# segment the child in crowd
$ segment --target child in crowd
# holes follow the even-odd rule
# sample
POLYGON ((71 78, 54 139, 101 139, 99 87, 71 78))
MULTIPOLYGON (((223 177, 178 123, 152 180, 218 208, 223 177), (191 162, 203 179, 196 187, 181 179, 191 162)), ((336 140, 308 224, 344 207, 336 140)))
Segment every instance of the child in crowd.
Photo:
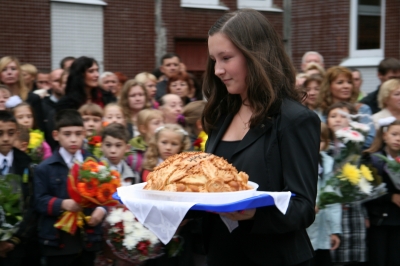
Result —
POLYGON ((6 103, 11 96, 11 93, 9 89, 6 85, 2 84, 0 84, 0 110, 6 110, 6 103))
POLYGON ((104 158, 107 161, 111 168, 116 170, 120 173, 121 177, 121 181, 122 185, 131 185, 139 182, 140 180, 139 175, 133 173, 131 169, 124 160, 125 154, 130 151, 130 147, 128 143, 129 139, 129 134, 124 126, 120 124, 114 123, 105 127, 102 134, 102 144, 101 146, 104 158))
POLYGON ((127 129, 129 133, 129 137, 132 138, 133 136, 132 126, 129 122, 128 124, 127 121, 124 116, 123 108, 119 105, 116 103, 110 103, 105 106, 104 111, 103 118, 103 122, 104 126, 106 126, 111 123, 118 123, 124 125, 127 129))
POLYGON ((196 101, 188 104, 183 108, 182 117, 183 115, 183 121, 179 120, 181 124, 189 134, 192 144, 192 149, 199 151, 205 151, 205 144, 207 140, 208 136, 203 130, 201 119, 202 114, 206 103, 205 101, 196 101))
POLYGON ((120 105, 123 111, 126 121, 131 124, 133 135, 133 137, 139 135, 139 132, 137 128, 137 116, 140 111, 147 108, 150 108, 149 97, 145 85, 136 81, 136 80, 132 79, 127 81, 124 85, 119 101, 119 105, 120 105))
MULTIPOLYGON (((315 255, 312 266, 327 266, 332 265, 330 250, 334 250, 338 248, 340 243, 340 239, 338 235, 341 234, 341 204, 332 204, 323 209, 319 210, 317 204, 316 209, 316 215, 314 223, 306 230, 315 251, 315 255)), ((321 123, 320 161, 318 181, 317 202, 319 197, 320 189, 325 186, 325 183, 332 173, 334 164, 334 159, 325 152, 329 146, 330 134, 328 127, 323 123, 321 123)))
POLYGON ((29 265, 40 266, 40 253, 34 241, 37 233, 37 214, 34 210, 34 199, 32 193, 33 180, 30 174, 30 165, 31 161, 30 157, 23 152, 13 147, 13 144, 18 137, 18 125, 16 119, 7 111, 2 110, 0 113, 0 163, 1 175, 14 174, 21 176, 21 184, 23 216, 17 231, 13 234, 11 238, 6 241, 0 241, 0 265, 11 266, 18 266, 29 265))
POLYGON ((30 139, 29 129, 27 127, 20 125, 18 125, 18 129, 19 133, 13 144, 14 147, 26 153, 27 153, 29 143, 30 139))
POLYGON ((378 198, 370 201, 365 204, 367 208, 370 221, 370 226, 368 230, 368 239, 369 261, 370 265, 398 265, 400 261, 400 254, 398 250, 400 243, 400 180, 397 173, 388 171, 387 162, 375 155, 379 155, 385 156, 389 161, 398 160, 400 153, 400 121, 393 117, 390 117, 379 120, 380 128, 372 145, 369 149, 365 151, 367 159, 377 171, 382 180, 386 184, 387 192, 388 193, 378 198))
POLYGON ((176 124, 166 124, 160 127, 155 130, 155 134, 153 139, 148 143, 148 149, 145 155, 143 165, 143 169, 142 180, 145 181, 147 180, 147 175, 158 165, 170 156, 186 151, 190 148, 190 140, 187 132, 180 126, 176 124))
POLYGON ((89 103, 81 106, 78 111, 81 115, 84 123, 84 127, 86 132, 86 136, 88 137, 101 134, 102 126, 103 113, 103 109, 98 105, 93 103, 89 103))
MULTIPOLYGON (((23 102, 15 106, 12 110, 14 115, 18 123, 19 124, 26 127, 30 130, 32 135, 32 130, 37 130, 36 124, 34 118, 33 111, 31 107, 28 103, 23 102)), ((42 144, 43 155, 42 160, 44 160, 48 158, 52 155, 52 151, 50 146, 49 145, 46 141, 43 141, 42 144)), ((44 132, 43 135, 44 137, 44 132)))
POLYGON ((85 131, 82 118, 78 112, 74 110, 62 110, 55 116, 55 129, 52 136, 59 142, 60 148, 47 160, 38 165, 35 170, 35 176, 34 185, 36 208, 40 215, 39 224, 39 239, 42 249, 42 254, 46 259, 46 266, 73 265, 94 265, 95 253, 101 249, 102 232, 101 223, 106 213, 104 207, 90 208, 83 208, 70 198, 67 189, 67 179, 69 172, 75 161, 83 162, 89 154, 81 149, 85 135, 85 131), (84 226, 84 230, 79 230, 73 235, 53 227, 60 215, 65 211, 76 212, 83 211, 85 215, 89 215, 90 219, 84 226))
POLYGON ((138 173, 142 173, 142 166, 144 154, 147 150, 148 144, 147 144, 154 135, 156 129, 163 125, 163 115, 161 111, 153 109, 144 109, 138 113, 137 124, 140 135, 130 140, 132 154, 127 157, 127 162, 134 172, 138 173))
POLYGON ((181 99, 178 95, 172 94, 165 94, 160 100, 160 105, 159 110, 163 111, 164 117, 164 122, 166 123, 170 123, 172 124, 177 123, 179 117, 182 113, 183 105, 183 103, 181 99))
MULTIPOLYGON (((366 227, 369 223, 367 212, 364 206, 358 203, 342 204, 342 232, 340 246, 331 253, 333 263, 358 263, 367 261, 366 254, 366 227)), ((335 131, 349 126, 351 121, 350 115, 358 114, 353 104, 346 102, 338 102, 327 108, 327 124, 333 135, 335 131)), ((334 136, 334 144, 328 153, 336 156, 344 146, 344 144, 339 142, 334 136)))

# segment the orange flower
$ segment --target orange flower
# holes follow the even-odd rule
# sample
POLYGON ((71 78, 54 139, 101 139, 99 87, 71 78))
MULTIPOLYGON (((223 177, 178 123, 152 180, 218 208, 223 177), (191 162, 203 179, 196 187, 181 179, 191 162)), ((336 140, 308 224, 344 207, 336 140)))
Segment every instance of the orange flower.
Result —
POLYGON ((97 192, 98 192, 98 189, 97 189, 99 182, 97 179, 93 178, 91 178, 89 182, 79 182, 77 186, 77 188, 81 195, 87 197, 95 197, 97 192))
POLYGON ((115 189, 116 189, 116 188, 121 186, 120 181, 120 179, 118 178, 114 178, 116 179, 112 179, 110 182, 110 184, 114 185, 115 189))
POLYGON ((119 172, 115 170, 111 170, 110 173, 110 175, 116 177, 116 178, 120 178, 120 173, 119 172))
POLYGON ((95 162, 90 160, 85 162, 82 165, 82 170, 88 170, 92 172, 98 172, 97 168, 98 164, 95 162), (96 171, 93 171, 94 170, 96 171))
POLYGON ((113 184, 109 183, 104 183, 98 188, 97 195, 97 199, 102 203, 106 202, 107 201, 112 200, 112 195, 116 190, 115 186, 113 184))

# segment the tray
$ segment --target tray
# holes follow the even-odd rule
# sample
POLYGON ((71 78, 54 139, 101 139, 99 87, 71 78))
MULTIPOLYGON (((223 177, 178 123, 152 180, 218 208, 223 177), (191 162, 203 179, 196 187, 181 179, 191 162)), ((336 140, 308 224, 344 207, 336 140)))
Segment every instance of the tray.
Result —
MULTIPOLYGON (((190 210, 204 211, 215 212, 231 212, 243 210, 250 209, 275 205, 274 200, 270 195, 264 194, 259 195, 248 198, 231 203, 223 204, 195 204, 190 210)), ((122 203, 117 191, 111 196, 115 199, 118 200, 122 203)), ((292 192, 292 197, 295 196, 292 192)))

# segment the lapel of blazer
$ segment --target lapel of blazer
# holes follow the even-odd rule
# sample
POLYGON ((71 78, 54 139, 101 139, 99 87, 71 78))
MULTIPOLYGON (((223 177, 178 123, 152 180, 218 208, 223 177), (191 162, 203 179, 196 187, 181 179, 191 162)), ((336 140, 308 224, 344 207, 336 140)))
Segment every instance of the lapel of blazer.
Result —
POLYGON ((232 157, 237 153, 241 151, 256 141, 268 131, 272 126, 272 119, 268 118, 261 124, 254 128, 250 128, 249 130, 236 149, 232 155, 232 157))
POLYGON ((228 114, 224 120, 221 119, 217 126, 216 130, 214 130, 211 132, 211 136, 208 138, 209 142, 207 145, 207 147, 206 152, 210 153, 214 153, 216 148, 218 144, 222 138, 225 132, 229 126, 233 118, 233 116, 232 114, 228 114))

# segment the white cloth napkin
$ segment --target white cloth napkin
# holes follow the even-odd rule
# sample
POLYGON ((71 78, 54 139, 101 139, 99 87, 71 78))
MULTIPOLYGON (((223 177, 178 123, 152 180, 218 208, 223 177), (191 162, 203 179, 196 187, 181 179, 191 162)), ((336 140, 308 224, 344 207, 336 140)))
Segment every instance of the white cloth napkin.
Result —
MULTIPOLYGON (((165 244, 169 242, 175 234, 179 226, 189 209, 197 203, 195 202, 184 202, 156 200, 145 198, 139 193, 135 193, 131 186, 118 187, 118 195, 125 206, 133 213, 140 223, 141 223, 150 230, 165 244)), ((255 195, 267 194, 271 195, 274 199, 276 207, 284 214, 285 214, 290 201, 291 193, 289 192, 265 192, 257 191, 255 195)), ((224 217, 223 220, 231 232, 238 226, 238 222, 229 219, 224 217)))

